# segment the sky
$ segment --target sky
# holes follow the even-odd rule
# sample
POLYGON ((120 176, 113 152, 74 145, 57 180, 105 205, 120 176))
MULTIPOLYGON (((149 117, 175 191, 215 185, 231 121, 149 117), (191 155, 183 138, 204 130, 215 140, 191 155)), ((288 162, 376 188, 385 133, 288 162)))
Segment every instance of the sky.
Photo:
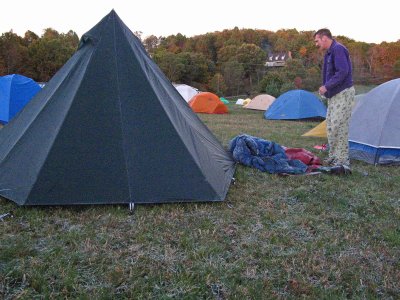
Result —
POLYGON ((94 26, 113 9, 132 32, 142 31, 142 38, 152 35, 165 37, 171 35, 181 34, 189 37, 236 27, 240 29, 255 29, 275 31, 282 29, 296 29, 300 31, 314 31, 321 28, 329 28, 334 36, 342 35, 355 40, 369 43, 394 42, 400 39, 400 20, 398 10, 393 7, 395 0, 364 1, 338 0, 325 1, 317 0, 286 0, 282 1, 260 0, 202 0, 198 1, 184 0, 142 0, 138 1, 128 0, 98 0, 94 1, 82 0, 68 0, 64 1, 54 0, 17 0, 7 1, 1 3, 0 24, 0 34, 13 30, 16 34, 23 36, 26 31, 30 30, 41 36, 46 28, 52 28, 61 33, 66 33, 70 30, 75 31, 80 37, 94 26))

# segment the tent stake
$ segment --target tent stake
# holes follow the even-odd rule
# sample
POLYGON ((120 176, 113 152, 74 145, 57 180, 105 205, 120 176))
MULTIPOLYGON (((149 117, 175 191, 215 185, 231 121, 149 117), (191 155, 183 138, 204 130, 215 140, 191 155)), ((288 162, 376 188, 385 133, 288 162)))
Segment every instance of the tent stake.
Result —
POLYGON ((7 217, 11 217, 12 218, 13 217, 12 213, 5 213, 0 215, 0 220, 3 221, 5 221, 3 220, 7 217))

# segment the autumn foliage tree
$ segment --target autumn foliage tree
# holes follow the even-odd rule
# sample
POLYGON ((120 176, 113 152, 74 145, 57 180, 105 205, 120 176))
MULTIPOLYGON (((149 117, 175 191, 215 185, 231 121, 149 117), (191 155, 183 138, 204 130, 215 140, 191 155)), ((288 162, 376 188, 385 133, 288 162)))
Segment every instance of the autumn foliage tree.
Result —
MULTIPOLYGON (((202 90, 207 90, 228 95, 250 94, 269 91, 274 95, 291 88, 300 88, 313 91, 320 85, 323 54, 315 47, 311 31, 298 31, 294 29, 284 29, 274 32, 266 30, 242 29, 236 27, 218 32, 211 32, 191 37, 186 37, 180 33, 165 37, 152 35, 143 39, 141 31, 133 33, 140 39, 148 53, 172 82, 189 84, 202 90), (286 67, 274 68, 266 68, 265 63, 269 53, 290 52, 293 59, 286 61, 286 67)), ((51 28, 46 28, 41 37, 28 30, 22 38, 12 31, 0 34, 0 75, 19 73, 30 77, 38 81, 48 81, 76 51, 79 39, 75 32, 60 33, 51 28)), ((345 45, 349 50, 353 66, 353 76, 356 84, 379 84, 400 76, 400 41, 374 44, 357 41, 343 36, 337 36, 336 39, 345 45)))
POLYGON ((30 65, 36 78, 42 81, 48 81, 65 63, 72 55, 75 51, 79 40, 76 34, 72 31, 70 31, 66 34, 59 34, 55 29, 47 28, 41 38, 36 40, 28 47, 30 60, 29 59, 30 65))
POLYGON ((0 38, 0 75, 18 73, 32 78, 37 81, 47 81, 60 69, 76 50, 79 40, 75 32, 71 31, 65 34, 59 34, 55 29, 46 28, 41 38, 31 31, 27 31, 23 38, 12 32, 12 31, 2 34, 0 38))
POLYGON ((28 60, 28 50, 24 43, 23 38, 14 33, 11 31, 2 34, 0 38, 0 73, 5 75, 15 73, 23 73, 28 60))

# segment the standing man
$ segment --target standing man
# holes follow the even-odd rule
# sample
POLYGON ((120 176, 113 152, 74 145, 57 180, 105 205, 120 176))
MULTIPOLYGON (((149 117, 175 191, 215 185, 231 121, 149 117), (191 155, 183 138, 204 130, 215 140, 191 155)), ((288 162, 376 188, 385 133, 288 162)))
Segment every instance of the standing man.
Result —
POLYGON ((320 49, 325 51, 323 68, 322 72, 323 84, 319 89, 319 95, 327 98, 328 104, 326 120, 327 126, 327 135, 329 147, 329 157, 325 161, 328 165, 335 166, 341 165, 346 167, 350 166, 348 138, 349 125, 355 93, 352 76, 352 66, 347 48, 333 39, 330 30, 323 28, 314 33, 314 41, 316 46, 320 49))

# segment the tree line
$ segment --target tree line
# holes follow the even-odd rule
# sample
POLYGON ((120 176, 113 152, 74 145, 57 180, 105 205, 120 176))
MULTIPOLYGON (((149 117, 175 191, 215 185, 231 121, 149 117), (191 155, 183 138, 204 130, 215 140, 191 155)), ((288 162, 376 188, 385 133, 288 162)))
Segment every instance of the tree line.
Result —
MULTIPOLYGON (((300 88, 312 91, 316 90, 321 82, 322 53, 314 46, 312 31, 298 31, 294 29, 281 30, 274 32, 266 30, 242 29, 236 28, 190 37, 181 34, 157 37, 153 35, 142 38, 140 31, 134 34, 140 39, 149 54, 169 79, 176 83, 185 83, 201 90, 213 91, 219 95, 232 95, 266 93, 277 96, 286 91, 295 88, 300 88), (269 53, 290 53, 291 57, 284 67, 267 68, 265 64, 269 53)), ((16 73, 30 77, 39 82, 47 82, 65 63, 76 51, 79 41, 77 34, 71 30, 65 34, 48 27, 40 37, 30 30, 21 37, 11 31, 4 33, 0 36, 0 76, 16 73)), ((349 49, 353 66, 355 84, 379 84, 400 76, 400 40, 391 43, 385 42, 379 44, 360 42, 341 35, 335 38, 349 49)))
POLYGON ((14 73, 24 75, 33 79, 39 82, 47 82, 65 63, 73 54, 76 51, 79 39, 76 33, 71 30, 67 33, 58 33, 55 29, 47 28, 40 37, 31 31, 27 31, 23 37, 21 37, 11 31, 4 33, 0 36, 0 76, 14 73))

